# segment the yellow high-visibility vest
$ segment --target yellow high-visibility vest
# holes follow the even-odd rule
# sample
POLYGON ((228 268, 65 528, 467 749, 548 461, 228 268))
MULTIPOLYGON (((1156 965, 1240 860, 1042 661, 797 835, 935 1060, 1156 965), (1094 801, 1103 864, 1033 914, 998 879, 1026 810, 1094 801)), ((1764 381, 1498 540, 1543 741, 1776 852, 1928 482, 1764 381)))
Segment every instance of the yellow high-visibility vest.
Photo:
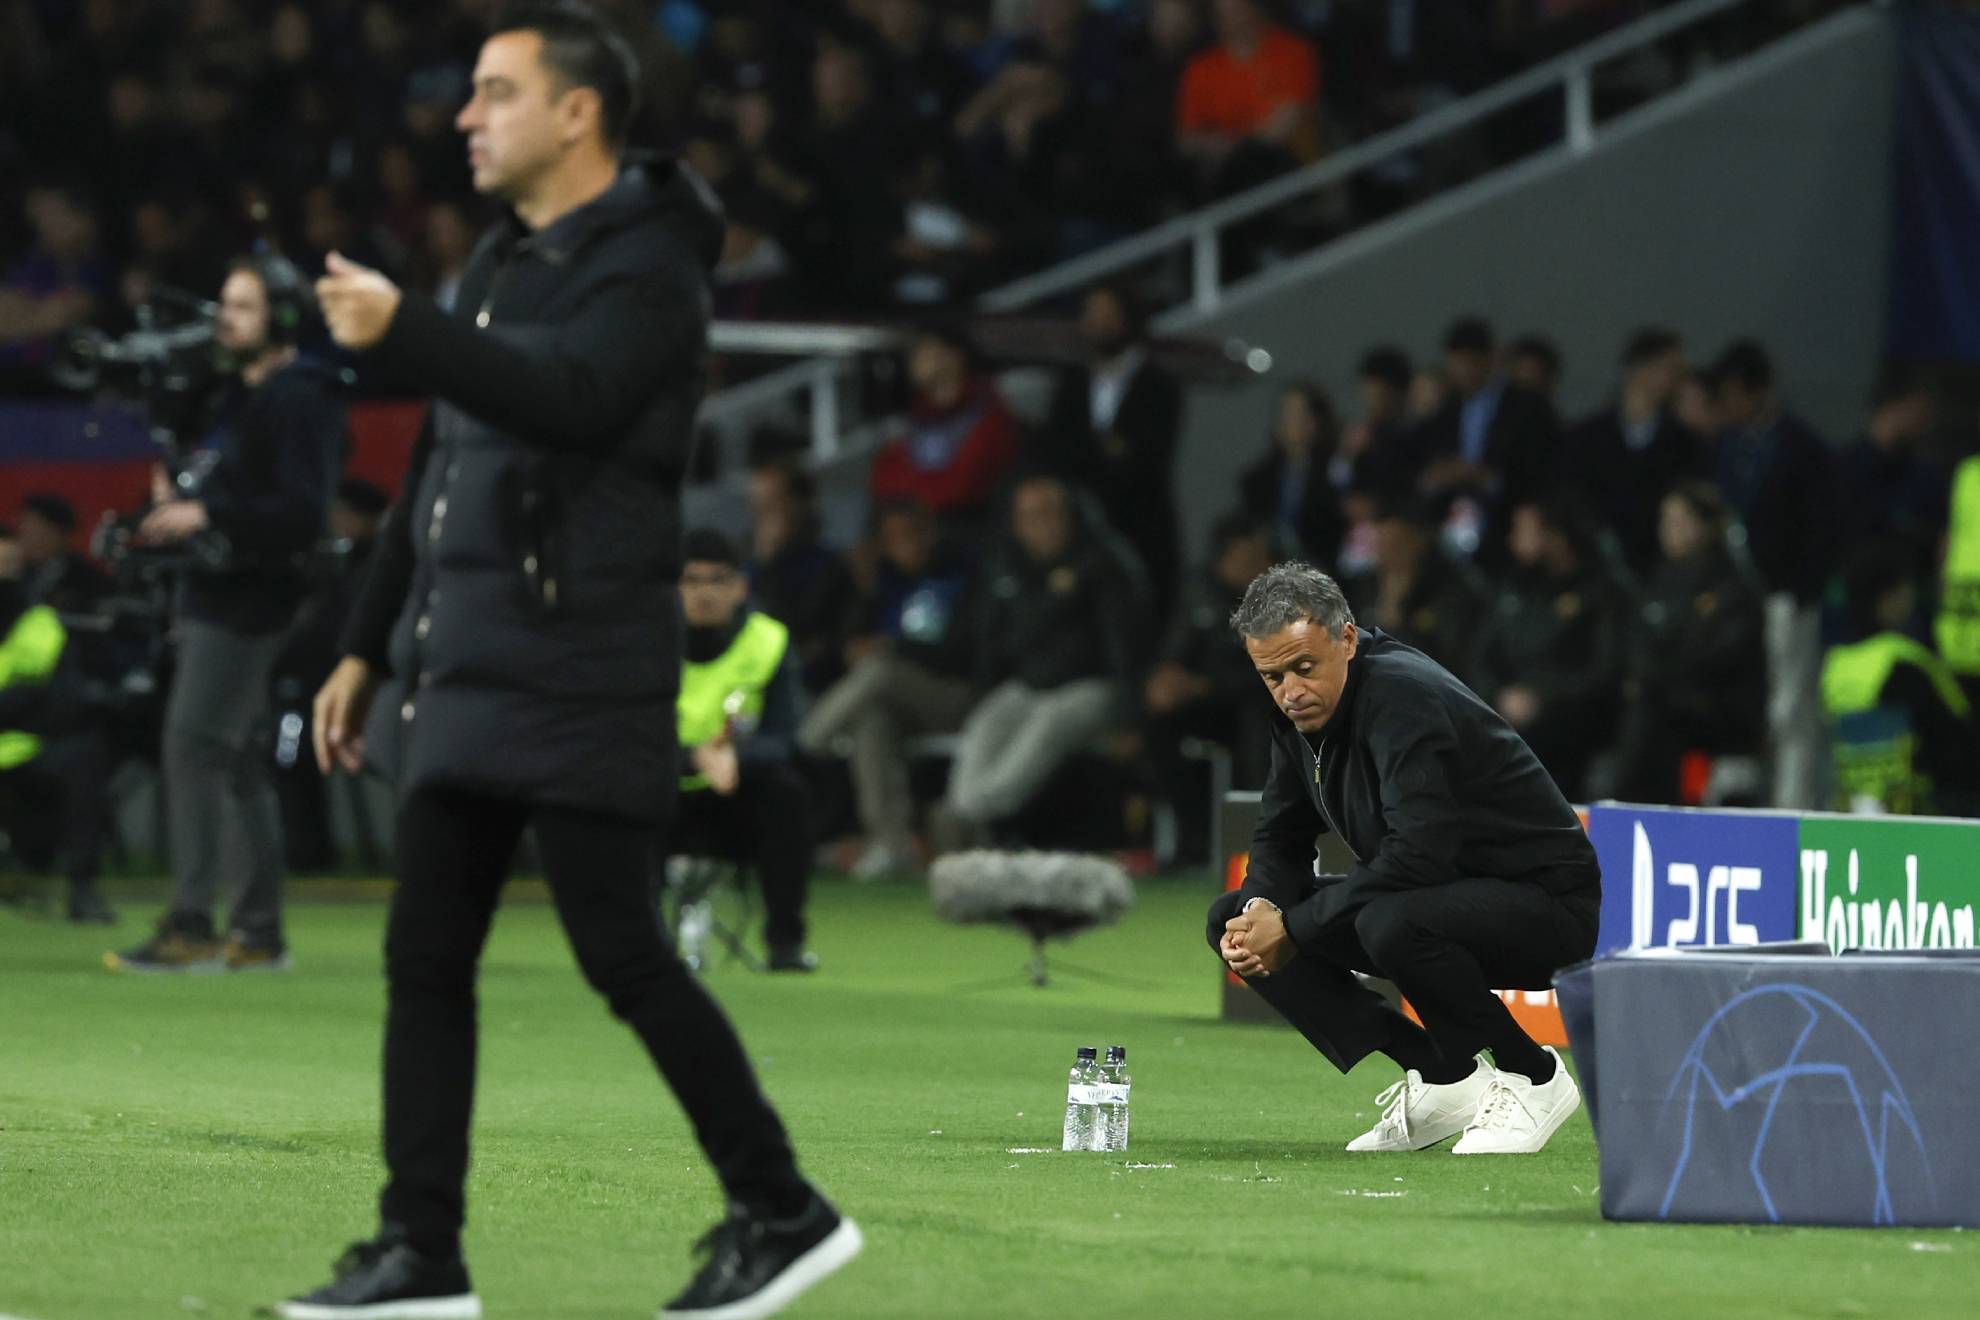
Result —
MULTIPOLYGON (((47 606, 33 606, 22 613, 0 644, 0 688, 47 682, 54 671, 66 646, 66 631, 55 611, 47 606)), ((24 731, 0 729, 0 771, 11 770, 34 759, 41 750, 41 739, 24 731)))
MULTIPOLYGON (((785 624, 760 613, 752 613, 724 652, 706 662, 684 662, 677 708, 678 738, 683 749, 699 746, 719 736, 731 718, 752 720, 762 715, 768 686, 788 650, 789 632, 785 624)), ((693 774, 682 777, 681 787, 688 791, 708 787, 705 776, 693 774)))

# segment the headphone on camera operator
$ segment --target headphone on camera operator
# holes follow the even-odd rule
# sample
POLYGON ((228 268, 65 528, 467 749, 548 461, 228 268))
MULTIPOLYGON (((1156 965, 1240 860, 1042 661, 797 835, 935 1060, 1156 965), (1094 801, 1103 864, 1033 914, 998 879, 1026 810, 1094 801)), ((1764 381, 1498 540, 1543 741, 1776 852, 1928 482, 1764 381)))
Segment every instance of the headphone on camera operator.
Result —
MULTIPOLYGON (((316 312, 311 285, 292 262, 275 253, 255 253, 232 261, 215 317, 215 342, 223 372, 252 392, 296 359, 299 344, 316 312), (250 276, 260 295, 250 293, 243 276, 250 276)), ((216 468, 225 460, 220 450, 205 447, 185 454, 168 477, 162 468, 153 474, 153 506, 129 534, 130 545, 153 550, 168 548, 181 567, 212 570, 228 568, 232 550, 223 534, 212 527, 202 496, 216 468)))

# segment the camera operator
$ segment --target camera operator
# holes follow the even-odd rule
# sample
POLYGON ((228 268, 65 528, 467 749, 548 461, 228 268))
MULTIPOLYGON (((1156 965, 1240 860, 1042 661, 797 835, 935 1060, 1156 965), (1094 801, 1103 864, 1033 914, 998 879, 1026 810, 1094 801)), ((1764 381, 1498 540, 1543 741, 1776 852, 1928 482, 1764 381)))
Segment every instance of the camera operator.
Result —
POLYGON ((345 431, 345 406, 328 371, 298 356, 297 338, 312 308, 308 287, 290 262, 258 255, 234 261, 222 289, 214 342, 233 365, 210 409, 208 427, 175 481, 155 477, 156 504, 136 533, 141 547, 183 549, 188 561, 179 588, 177 663, 167 704, 163 748, 174 877, 173 896, 153 938, 121 954, 105 954, 112 970, 187 970, 223 962, 234 970, 287 966, 281 922, 281 845, 279 816, 265 742, 270 676, 288 626, 307 591, 302 558, 323 534, 345 431), (237 891, 223 947, 211 916, 223 875, 237 891))

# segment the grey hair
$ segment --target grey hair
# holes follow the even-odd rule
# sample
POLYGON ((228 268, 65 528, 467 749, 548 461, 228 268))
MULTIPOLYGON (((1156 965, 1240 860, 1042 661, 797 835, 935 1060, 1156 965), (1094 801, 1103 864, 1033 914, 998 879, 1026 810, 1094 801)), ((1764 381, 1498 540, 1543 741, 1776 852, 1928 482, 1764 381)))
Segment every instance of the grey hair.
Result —
POLYGON ((1331 576, 1302 561, 1287 561, 1267 569, 1249 584, 1242 601, 1229 620, 1234 630, 1243 638, 1263 638, 1277 633, 1297 622, 1312 621, 1338 641, 1345 626, 1355 623, 1352 612, 1338 583, 1331 576))

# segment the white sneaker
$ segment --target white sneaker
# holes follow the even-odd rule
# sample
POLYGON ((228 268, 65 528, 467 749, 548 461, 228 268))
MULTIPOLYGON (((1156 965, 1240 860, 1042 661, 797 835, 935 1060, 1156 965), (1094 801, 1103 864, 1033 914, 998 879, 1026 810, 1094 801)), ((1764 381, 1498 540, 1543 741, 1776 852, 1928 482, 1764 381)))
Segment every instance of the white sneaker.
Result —
POLYGON ((1545 1047, 1556 1063, 1555 1074, 1546 1084, 1535 1084, 1523 1076, 1495 1070, 1492 1083, 1480 1100, 1477 1113, 1452 1151, 1455 1155, 1538 1153, 1553 1135, 1580 1106, 1579 1089, 1554 1047, 1545 1047))
POLYGON ((1376 1126, 1347 1145, 1348 1152, 1411 1151, 1431 1147, 1465 1130, 1475 1114, 1493 1079, 1493 1070, 1480 1059, 1472 1075, 1452 1084, 1427 1084, 1417 1070, 1407 1070, 1404 1078, 1377 1095, 1377 1104, 1388 1106, 1376 1126))

